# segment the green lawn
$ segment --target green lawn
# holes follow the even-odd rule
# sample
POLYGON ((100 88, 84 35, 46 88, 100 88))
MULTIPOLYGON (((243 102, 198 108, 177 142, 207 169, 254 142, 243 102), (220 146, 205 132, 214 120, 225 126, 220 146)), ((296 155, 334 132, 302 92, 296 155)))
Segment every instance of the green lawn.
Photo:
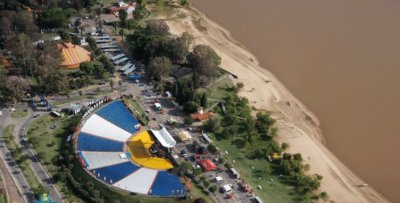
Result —
MULTIPOLYGON (((234 95, 234 91, 233 93, 232 88, 234 86, 231 79, 230 78, 222 75, 220 79, 216 79, 216 82, 209 87, 207 89, 208 92, 210 93, 208 97, 210 99, 214 99, 223 100, 226 96, 230 95, 234 95)), ((199 91, 207 91, 204 89, 203 89, 199 91)))
MULTIPOLYGON (((3 136, 7 147, 10 151, 14 159, 18 162, 18 160, 17 159, 21 156, 14 152, 17 150, 18 146, 13 135, 13 130, 14 132, 15 125, 7 125, 4 130, 3 136)), ((29 161, 25 160, 27 161, 24 161, 19 164, 20 168, 26 179, 31 188, 35 188, 39 187, 41 185, 35 174, 30 166, 29 161)))
MULTIPOLYGON (((215 144, 219 147, 222 152, 228 151, 228 155, 224 153, 224 158, 225 162, 231 163, 240 173, 242 178, 252 186, 257 195, 261 196, 262 199, 266 202, 299 202, 300 196, 296 194, 293 187, 283 183, 280 180, 279 174, 265 174, 265 168, 270 167, 271 169, 275 166, 269 162, 265 159, 249 159, 245 156, 246 154, 246 148, 239 149, 232 140, 218 140, 215 144), (259 185, 263 188, 260 190, 256 188, 259 185), (235 163, 232 163, 234 159, 235 163)), ((267 141, 258 141, 257 145, 267 144, 267 141)), ((208 133, 214 141, 216 139, 212 133, 208 133)), ((248 145, 247 148, 250 148, 254 145, 248 145)))
POLYGON ((4 195, 0 195, 0 203, 7 203, 7 199, 6 194, 2 194, 4 195))
MULTIPOLYGON (((51 175, 57 174, 55 173, 61 168, 53 163, 52 159, 60 154, 62 150, 63 140, 69 135, 65 132, 69 132, 69 127, 72 120, 66 117, 60 118, 56 118, 47 114, 40 117, 30 124, 27 130, 27 135, 29 140, 33 145, 41 161, 47 169, 51 175), (50 128, 51 126, 55 126, 54 130, 50 128)), ((67 192, 70 190, 65 182, 57 182, 57 185, 60 189, 66 196, 66 198, 72 202, 80 202, 81 200, 70 193, 72 192, 67 192)))
POLYGON ((28 116, 28 111, 25 109, 17 109, 11 113, 11 116, 14 118, 23 118, 27 116, 28 116))
MULTIPOLYGON (((207 203, 211 203, 214 201, 210 198, 211 197, 205 194, 198 188, 193 184, 195 183, 190 183, 192 184, 191 193, 194 197, 198 197, 198 198, 200 197, 206 200, 207 203)), ((212 193, 208 194, 211 195, 212 195, 212 193)))
POLYGON ((148 119, 147 115, 138 100, 132 99, 127 99, 125 100, 128 107, 138 118, 144 125, 147 125, 148 121, 148 119))

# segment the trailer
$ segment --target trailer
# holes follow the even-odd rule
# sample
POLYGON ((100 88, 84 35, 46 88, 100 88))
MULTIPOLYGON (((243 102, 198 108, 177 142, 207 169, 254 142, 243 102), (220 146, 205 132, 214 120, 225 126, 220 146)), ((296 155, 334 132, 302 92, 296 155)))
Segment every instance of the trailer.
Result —
POLYGON ((119 59, 126 56, 124 55, 126 54, 119 54, 117 55, 112 57, 111 60, 114 61, 119 59))
POLYGON ((124 62, 129 60, 129 58, 125 57, 122 58, 118 60, 113 62, 115 65, 118 65, 124 62))

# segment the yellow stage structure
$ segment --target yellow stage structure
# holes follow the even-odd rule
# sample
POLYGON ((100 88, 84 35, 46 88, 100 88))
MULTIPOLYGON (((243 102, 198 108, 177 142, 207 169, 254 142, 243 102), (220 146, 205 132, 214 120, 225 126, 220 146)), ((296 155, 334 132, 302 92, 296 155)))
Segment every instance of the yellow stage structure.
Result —
POLYGON ((150 146, 151 147, 154 142, 154 141, 147 130, 140 132, 130 140, 127 143, 129 153, 131 153, 131 158, 134 162, 143 167, 159 170, 167 170, 173 168, 173 165, 170 160, 158 157, 153 157, 149 151, 150 146))
POLYGON ((70 43, 66 43, 65 42, 57 44, 57 47, 61 50, 62 58, 63 56, 63 61, 61 65, 66 68, 70 69, 79 67, 80 63, 84 62, 89 61, 91 60, 90 56, 90 52, 83 48, 83 47, 70 43))

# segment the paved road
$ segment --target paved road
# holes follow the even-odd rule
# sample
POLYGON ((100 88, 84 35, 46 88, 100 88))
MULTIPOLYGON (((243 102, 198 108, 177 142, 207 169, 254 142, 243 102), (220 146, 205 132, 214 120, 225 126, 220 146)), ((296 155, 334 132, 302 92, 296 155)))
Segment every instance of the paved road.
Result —
MULTIPOLYGON (((18 166, 12 157, 10 152, 6 146, 4 140, 2 136, 0 136, 0 158, 2 159, 2 163, 0 164, 0 168, 4 175, 7 180, 6 184, 7 190, 10 194, 15 194, 10 197, 10 202, 31 202, 34 200, 34 196, 29 185, 26 180, 18 166), (22 194, 22 198, 20 195, 15 195, 17 189, 18 193, 22 194)), ((3 114, 0 118, 0 134, 2 134, 5 125, 6 118, 11 115, 7 109, 3 109, 3 114)))
MULTIPOLYGON (((53 178, 50 177, 47 171, 42 165, 38 158, 37 157, 35 152, 28 143, 26 143, 24 138, 26 134, 25 130, 34 119, 30 114, 27 119, 22 122, 22 125, 19 126, 18 133, 18 138, 19 144, 30 159, 30 165, 34 172, 36 176, 39 180, 43 186, 49 190, 49 194, 52 200, 57 202, 60 203, 64 203, 63 198, 57 187, 55 185, 53 178)), ((38 113, 34 113, 39 115, 41 114, 45 114, 44 112, 40 112, 38 113)))

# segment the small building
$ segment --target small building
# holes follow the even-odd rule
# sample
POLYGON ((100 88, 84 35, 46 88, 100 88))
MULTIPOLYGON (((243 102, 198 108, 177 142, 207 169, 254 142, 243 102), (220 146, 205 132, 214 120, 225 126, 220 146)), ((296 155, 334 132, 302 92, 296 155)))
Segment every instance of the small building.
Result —
POLYGON ((194 114, 190 114, 190 115, 193 120, 202 122, 209 119, 213 114, 211 113, 213 112, 204 112, 204 111, 203 107, 199 107, 198 112, 194 114))
POLYGON ((69 108, 68 106, 68 111, 74 114, 78 114, 81 110, 82 109, 80 105, 78 104, 70 104, 69 108))
POLYGON ((110 6, 106 8, 106 13, 111 14, 118 15, 118 12, 121 10, 125 10, 128 14, 129 15, 133 15, 133 13, 135 10, 136 6, 136 2, 132 2, 126 3, 123 1, 118 1, 116 5, 110 6))

